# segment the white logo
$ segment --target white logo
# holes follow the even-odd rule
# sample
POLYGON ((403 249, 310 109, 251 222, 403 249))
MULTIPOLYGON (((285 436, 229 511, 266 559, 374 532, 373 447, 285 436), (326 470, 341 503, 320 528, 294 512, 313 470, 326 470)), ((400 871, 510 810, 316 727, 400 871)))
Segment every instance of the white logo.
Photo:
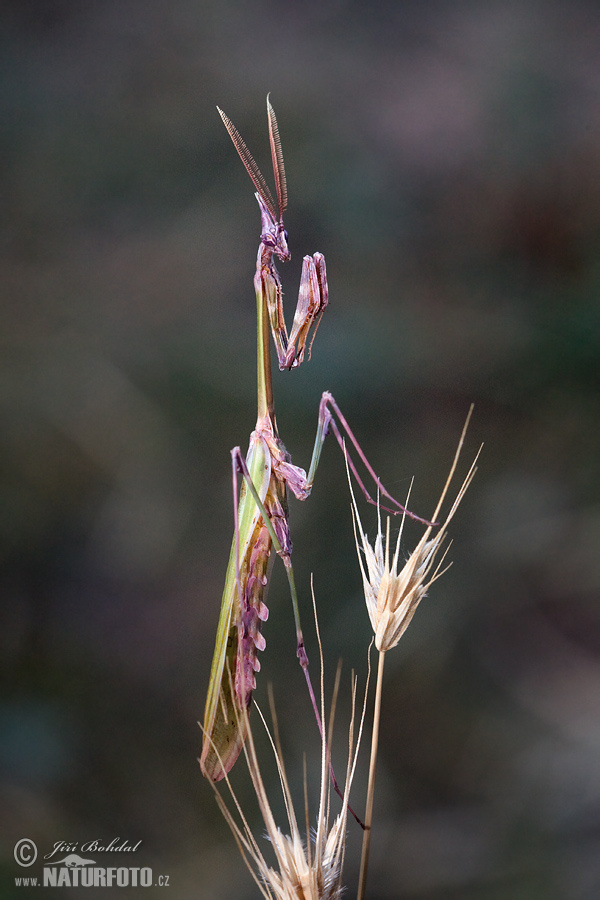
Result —
POLYGON ((56 860, 51 863, 47 863, 44 865, 63 865, 70 869, 81 868, 88 865, 94 865, 96 861, 88 859, 84 859, 76 854, 69 854, 62 860, 56 860))

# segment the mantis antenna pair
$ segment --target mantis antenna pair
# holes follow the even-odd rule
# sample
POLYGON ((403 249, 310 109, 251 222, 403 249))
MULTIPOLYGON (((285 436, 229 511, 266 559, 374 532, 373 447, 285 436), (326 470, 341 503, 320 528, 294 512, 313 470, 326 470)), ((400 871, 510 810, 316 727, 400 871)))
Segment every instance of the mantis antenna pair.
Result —
POLYGON ((393 514, 406 514, 428 526, 429 522, 409 512, 389 494, 373 470, 330 392, 324 392, 320 401, 317 430, 309 473, 291 463, 291 458, 278 435, 273 402, 269 329, 273 336, 280 369, 294 369, 310 356, 312 343, 329 298, 325 262, 322 253, 304 257, 297 307, 289 336, 284 319, 282 286, 273 257, 286 261, 291 258, 282 217, 287 204, 286 180, 279 132, 273 108, 267 96, 268 125, 277 200, 277 208, 263 176, 235 126, 219 108, 220 116, 256 189, 262 227, 254 280, 257 304, 257 368, 258 416, 245 459, 239 447, 232 449, 235 530, 226 575, 204 716, 201 770, 208 779, 219 781, 232 769, 245 741, 248 709, 260 666, 257 654, 266 644, 260 628, 269 615, 263 597, 268 575, 268 561, 273 547, 284 563, 292 598, 297 638, 297 655, 306 677, 319 725, 320 721, 308 672, 308 661, 301 628, 296 590, 290 556, 292 548, 288 522, 287 489, 302 501, 310 495, 325 436, 332 431, 348 460, 348 464, 367 500, 375 505, 346 450, 340 427, 376 485, 379 495, 388 499, 393 514), (238 474, 244 479, 238 501, 238 474))

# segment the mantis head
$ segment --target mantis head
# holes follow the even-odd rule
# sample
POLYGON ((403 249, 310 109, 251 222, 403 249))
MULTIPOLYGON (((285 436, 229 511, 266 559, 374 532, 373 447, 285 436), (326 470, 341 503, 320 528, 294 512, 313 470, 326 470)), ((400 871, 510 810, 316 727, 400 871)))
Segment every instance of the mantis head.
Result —
POLYGON ((277 255, 280 260, 287 261, 291 259, 291 254, 288 247, 287 240, 287 232, 284 226, 281 218, 277 223, 260 193, 256 191, 255 195, 259 205, 261 213, 261 244, 277 255))

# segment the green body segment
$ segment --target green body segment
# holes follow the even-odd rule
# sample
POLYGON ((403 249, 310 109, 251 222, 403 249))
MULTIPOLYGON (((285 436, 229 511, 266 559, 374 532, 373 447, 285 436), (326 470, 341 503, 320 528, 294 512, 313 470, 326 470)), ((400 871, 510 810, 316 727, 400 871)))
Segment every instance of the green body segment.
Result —
MULTIPOLYGON (((238 623, 240 616, 240 604, 236 579, 236 564, 237 542, 234 534, 226 576, 204 717, 204 738, 200 763, 203 773, 212 780, 220 780, 233 765, 242 747, 245 737, 241 708, 234 689, 238 648, 238 623)), ((243 590, 248 578, 252 553, 264 523, 256 503, 243 484, 238 510, 240 581, 243 590)), ((262 437, 253 432, 246 461, 251 477, 262 502, 267 504, 271 478, 270 455, 262 437)), ((254 600, 256 606, 261 602, 264 589, 262 578, 257 578, 254 600)), ((265 569, 268 562, 268 551, 263 561, 265 569)))

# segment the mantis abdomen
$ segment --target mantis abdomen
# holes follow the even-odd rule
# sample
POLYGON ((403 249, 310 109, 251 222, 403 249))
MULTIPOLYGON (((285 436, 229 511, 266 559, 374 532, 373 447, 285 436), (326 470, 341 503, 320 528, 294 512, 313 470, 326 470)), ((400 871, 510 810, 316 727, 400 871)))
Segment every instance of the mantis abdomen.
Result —
MULTIPOLYGON (((221 607, 215 650, 212 663, 210 685, 205 708, 205 739, 200 763, 203 773, 213 781, 220 780, 230 770, 238 756, 245 738, 244 711, 249 705, 256 685, 255 674, 261 667, 256 653, 265 649, 266 642, 261 629, 269 614, 263 599, 268 577, 268 568, 272 545, 272 538, 262 516, 254 502, 248 502, 245 484, 242 489, 238 510, 238 527, 233 539, 221 607)), ((266 452, 264 438, 255 431, 251 438, 247 461, 253 481, 271 521, 275 522, 285 514, 285 488, 272 471, 270 454, 266 452)))

